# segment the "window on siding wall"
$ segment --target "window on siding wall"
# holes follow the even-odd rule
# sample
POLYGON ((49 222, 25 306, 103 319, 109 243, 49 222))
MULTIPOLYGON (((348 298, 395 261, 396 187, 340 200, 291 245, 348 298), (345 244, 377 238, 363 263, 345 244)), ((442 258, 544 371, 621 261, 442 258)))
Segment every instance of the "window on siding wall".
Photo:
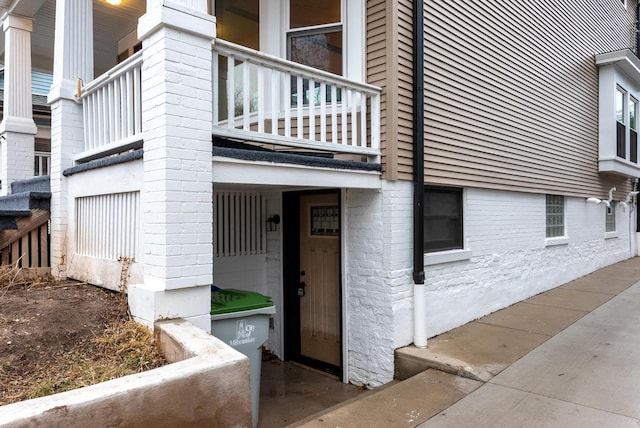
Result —
POLYGON ((616 204, 615 202, 611 202, 611 207, 606 209, 605 220, 605 231, 608 232, 615 232, 616 230, 616 218, 615 214, 616 210, 616 204))
POLYGON ((564 236, 565 227, 564 224, 564 197, 559 195, 546 195, 546 237, 549 238, 560 237, 564 236))
POLYGON ((425 252, 432 252, 459 249, 463 249, 463 224, 462 201, 462 189, 425 187, 424 215, 424 242, 425 252))
POLYGON ((630 96, 629 99, 629 120, 628 124, 629 130, 630 160, 635 163, 637 163, 638 159, 637 129, 637 124, 638 102, 634 97, 630 96))
POLYGON ((621 158, 626 159, 626 134, 625 115, 626 94, 619 86, 616 91, 615 101, 616 115, 616 143, 617 141, 616 155, 621 158))

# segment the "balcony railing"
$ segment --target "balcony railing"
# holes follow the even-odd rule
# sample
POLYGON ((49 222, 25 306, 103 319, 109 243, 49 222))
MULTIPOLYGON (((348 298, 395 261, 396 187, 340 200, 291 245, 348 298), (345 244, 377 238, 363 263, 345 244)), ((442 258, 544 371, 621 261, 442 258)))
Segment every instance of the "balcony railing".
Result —
POLYGON ((76 157, 76 161, 86 161, 98 157, 122 151, 130 147, 140 144, 142 140, 141 107, 142 92, 141 85, 142 52, 138 52, 88 84, 83 88, 81 98, 83 104, 85 143, 85 151, 76 157))
POLYGON ((377 160, 380 153, 380 89, 373 86, 353 81, 322 71, 220 40, 215 40, 213 47, 213 131, 214 135, 277 145, 342 153, 361 154, 377 160))
MULTIPOLYGON (((370 160, 377 161, 380 155, 380 89, 370 85, 353 81, 339 76, 216 39, 213 48, 213 108, 212 127, 214 135, 286 147, 365 156, 370 160)), ((81 98, 83 106, 85 141, 85 150, 74 158, 80 163, 142 145, 142 89, 141 84, 142 52, 139 52, 83 87, 81 98)))

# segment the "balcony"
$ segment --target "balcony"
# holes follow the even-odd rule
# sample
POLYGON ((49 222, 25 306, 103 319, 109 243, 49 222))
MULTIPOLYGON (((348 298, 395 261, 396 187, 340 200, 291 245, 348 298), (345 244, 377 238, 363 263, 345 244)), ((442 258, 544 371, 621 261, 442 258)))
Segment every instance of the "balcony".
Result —
MULTIPOLYGON (((317 152, 342 159, 378 163, 380 156, 380 89, 335 75, 220 40, 215 40, 212 46, 212 90, 213 102, 212 133, 214 137, 232 140, 274 151, 302 153, 317 152)), ((78 162, 84 162, 143 145, 142 120, 142 52, 139 52, 82 88, 81 98, 84 112, 85 150, 74 158, 78 162)))

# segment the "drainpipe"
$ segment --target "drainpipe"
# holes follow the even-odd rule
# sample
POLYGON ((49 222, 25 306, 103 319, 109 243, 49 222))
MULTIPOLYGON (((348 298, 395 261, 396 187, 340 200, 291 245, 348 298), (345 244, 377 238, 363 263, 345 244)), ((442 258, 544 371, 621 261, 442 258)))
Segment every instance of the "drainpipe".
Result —
POLYGON ((414 216, 413 220, 414 226, 413 248, 414 248, 413 286, 414 304, 414 337, 413 342, 416 347, 423 348, 427 347, 427 338, 425 318, 426 310, 424 259, 424 127, 424 0, 413 0, 413 139, 413 146, 414 216))

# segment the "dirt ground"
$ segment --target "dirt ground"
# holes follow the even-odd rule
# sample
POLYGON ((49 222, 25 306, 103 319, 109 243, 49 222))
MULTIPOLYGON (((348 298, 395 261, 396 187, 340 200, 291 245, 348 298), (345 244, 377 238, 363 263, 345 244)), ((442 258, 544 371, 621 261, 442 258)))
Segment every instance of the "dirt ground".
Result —
MULTIPOLYGON (((136 355, 136 361, 145 366, 136 371, 163 364, 159 361, 150 361, 158 358, 139 358, 139 352, 127 349, 127 343, 134 342, 130 337, 126 339, 104 339, 105 334, 113 331, 115 326, 122 326, 128 319, 125 301, 120 293, 73 281, 49 281, 0 287, 0 405, 24 399, 70 389, 92 383, 81 373, 80 385, 71 386, 69 378, 80 372, 78 359, 85 365, 87 361, 97 359, 85 353, 102 354, 102 357, 136 355), (41 386, 39 391, 20 391, 26 387, 32 388, 36 383, 47 383, 46 387, 41 386), (105 342, 111 343, 112 350, 104 350, 105 342)), ((103 374, 93 366, 96 362, 90 362, 91 377, 101 382, 103 374)), ((150 336, 142 340, 150 342, 150 336)), ((149 332, 143 330, 143 336, 149 332)))

